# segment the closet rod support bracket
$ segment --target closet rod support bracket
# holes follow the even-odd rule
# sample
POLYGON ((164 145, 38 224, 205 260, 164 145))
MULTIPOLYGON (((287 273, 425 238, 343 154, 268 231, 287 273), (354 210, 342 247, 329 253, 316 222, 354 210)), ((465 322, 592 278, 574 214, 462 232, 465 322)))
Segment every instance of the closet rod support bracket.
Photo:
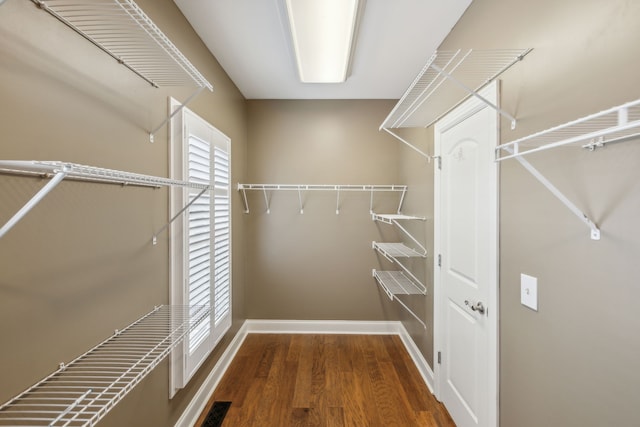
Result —
POLYGON ((185 108, 191 101, 201 93, 205 86, 201 86, 193 93, 179 106, 173 111, 170 114, 166 119, 152 130, 149 134, 149 139, 150 143, 154 143, 155 138, 155 134, 173 118, 177 114, 185 108))
POLYGON ((5 225, 0 228, 0 238, 1 238, 32 209, 50 192, 66 177, 69 172, 68 168, 64 167, 63 169, 55 173, 54 177, 31 198, 13 217, 9 219, 5 225))
POLYGON ((197 200, 207 191, 209 191, 209 188, 204 188, 201 192, 196 195, 193 199, 178 212, 156 233, 153 235, 152 242, 154 246, 157 244, 157 237, 165 230, 185 211, 197 200))
POLYGON ((513 116, 499 107, 482 96, 476 91, 472 89, 466 85, 449 73, 443 69, 436 65, 432 63, 430 67, 457 85, 464 90, 470 95, 475 97, 481 101, 488 106, 492 108, 501 115, 506 118, 510 120, 511 124, 511 128, 513 131, 516 127, 517 119, 513 116))

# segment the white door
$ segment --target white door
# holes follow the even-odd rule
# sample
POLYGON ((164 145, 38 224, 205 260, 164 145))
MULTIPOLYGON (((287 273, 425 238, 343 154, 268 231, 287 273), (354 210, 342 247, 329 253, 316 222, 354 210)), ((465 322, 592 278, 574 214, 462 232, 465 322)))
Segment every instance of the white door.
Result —
MULTIPOLYGON (((435 125, 435 154, 439 157, 435 175, 435 310, 436 358, 435 371, 438 397, 445 405, 458 427, 481 426, 497 426, 497 211, 498 170, 494 155, 498 132, 498 116, 495 110, 474 97, 454 110, 435 125)), ((489 101, 497 105, 497 82, 480 92, 489 101)))

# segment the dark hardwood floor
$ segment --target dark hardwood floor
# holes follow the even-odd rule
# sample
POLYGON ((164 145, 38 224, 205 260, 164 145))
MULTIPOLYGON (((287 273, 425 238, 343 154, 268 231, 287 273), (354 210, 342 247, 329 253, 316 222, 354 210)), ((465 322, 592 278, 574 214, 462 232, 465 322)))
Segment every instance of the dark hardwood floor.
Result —
POLYGON ((430 393, 398 336, 390 335, 301 335, 249 334, 245 340, 196 425, 200 426, 214 401, 228 401, 232 402, 223 424, 224 427, 246 426, 265 427, 309 426, 406 427, 414 426, 437 427, 456 427, 444 408, 430 393))

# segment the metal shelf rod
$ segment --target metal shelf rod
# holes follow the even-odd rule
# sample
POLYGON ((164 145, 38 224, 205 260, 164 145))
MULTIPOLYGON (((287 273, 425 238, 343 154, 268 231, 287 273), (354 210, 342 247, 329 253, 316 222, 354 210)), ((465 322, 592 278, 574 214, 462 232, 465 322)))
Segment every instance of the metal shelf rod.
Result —
POLYGON ((496 148, 496 161, 500 161, 571 144, 583 141, 592 141, 591 145, 587 144, 582 148, 589 148, 620 140, 629 139, 637 136, 639 132, 629 132, 640 128, 640 99, 568 122, 501 145, 496 148), (522 152, 522 143, 530 143, 536 145, 531 148, 526 146, 522 152), (635 120, 629 120, 629 113, 631 109, 634 113, 635 120), (542 145, 537 145, 536 142, 542 142, 542 145), (508 154, 503 156, 503 150, 508 154), (611 141, 606 139, 611 136, 611 141))
MULTIPOLYGON (((353 185, 349 184, 253 184, 246 184, 238 183, 237 188, 242 194, 242 199, 244 203, 244 212, 248 214, 250 211, 246 191, 262 191, 264 196, 267 214, 270 214, 270 200, 267 193, 269 191, 297 191, 298 193, 300 212, 302 214, 304 210, 302 195, 302 191, 336 191, 337 195, 336 206, 336 214, 339 214, 340 206, 340 192, 344 191, 351 192, 371 192, 373 198, 373 192, 400 192, 402 193, 398 209, 398 213, 401 209, 402 205, 407 189, 407 185, 375 185, 367 184, 361 185, 357 184, 353 185)), ((373 203, 373 199, 371 199, 370 210, 372 209, 373 203)))

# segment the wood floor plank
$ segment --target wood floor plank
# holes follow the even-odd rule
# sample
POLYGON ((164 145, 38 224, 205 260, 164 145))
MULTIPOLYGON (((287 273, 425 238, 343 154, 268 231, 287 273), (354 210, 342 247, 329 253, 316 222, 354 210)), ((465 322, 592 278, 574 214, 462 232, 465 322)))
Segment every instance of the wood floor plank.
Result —
MULTIPOLYGON (((311 403, 312 380, 313 368, 313 356, 312 338, 308 335, 303 335, 292 338, 292 347, 294 343, 297 348, 295 352, 297 355, 297 369, 295 373, 296 377, 292 406, 295 408, 308 408, 311 403)), ((287 361, 292 362, 295 360, 289 358, 292 353, 290 350, 287 357, 287 361)))
MULTIPOLYGON (((398 336, 370 335, 345 335, 249 334, 240 348, 212 396, 209 406, 215 401, 232 401, 223 427, 285 427, 294 426, 317 427, 455 427, 444 407, 431 395, 398 336)), ((206 415, 205 411, 196 426, 200 426, 206 415)))

